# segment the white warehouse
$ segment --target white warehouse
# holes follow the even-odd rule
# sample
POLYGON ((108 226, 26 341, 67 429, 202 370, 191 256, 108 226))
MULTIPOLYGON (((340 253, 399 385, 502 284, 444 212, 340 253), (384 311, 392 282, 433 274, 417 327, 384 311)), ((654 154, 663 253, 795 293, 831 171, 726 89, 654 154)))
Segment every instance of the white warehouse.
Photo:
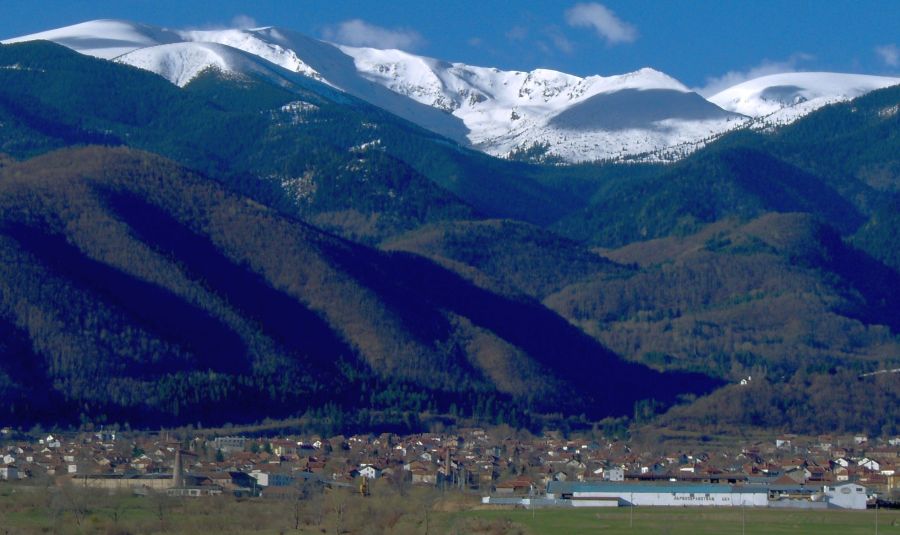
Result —
POLYGON ((687 484, 681 483, 639 484, 617 483, 580 483, 552 482, 547 486, 548 498, 572 500, 574 504, 581 501, 593 502, 614 501, 623 506, 668 506, 751 507, 768 507, 768 493, 766 487, 754 487, 714 484, 687 484))
POLYGON ((830 507, 849 509, 866 509, 867 495, 867 489, 860 485, 853 483, 845 483, 845 484, 834 486, 825 486, 824 493, 827 501, 830 507))
POLYGON ((577 507, 624 506, 757 507, 770 507, 866 509, 867 489, 860 485, 853 483, 825 487, 818 491, 807 487, 785 488, 757 485, 697 484, 671 482, 647 484, 638 483, 594 482, 555 482, 548 483, 546 499, 577 507))

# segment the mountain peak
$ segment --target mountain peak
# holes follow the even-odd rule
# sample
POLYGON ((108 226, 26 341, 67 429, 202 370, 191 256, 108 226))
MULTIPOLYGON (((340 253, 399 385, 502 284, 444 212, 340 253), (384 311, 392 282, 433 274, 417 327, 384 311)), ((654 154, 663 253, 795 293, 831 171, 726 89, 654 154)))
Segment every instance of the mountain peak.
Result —
POLYGON ((788 122, 827 104, 849 100, 874 90, 900 84, 900 78, 867 75, 826 72, 789 72, 768 75, 748 80, 723 90, 708 99, 725 109, 753 117, 766 117, 778 122, 788 122))
POLYGON ((177 42, 181 40, 177 33, 166 29, 130 21, 115 19, 97 19, 60 28, 1 41, 5 44, 37 40, 49 40, 70 48, 81 53, 105 59, 113 59, 121 55, 144 47, 177 42))
POLYGON ((51 40, 82 53, 130 64, 157 73, 181 87, 209 67, 238 75, 261 74, 284 86, 301 75, 323 82, 439 134, 499 157, 540 147, 543 152, 570 162, 629 158, 649 154, 656 158, 681 157, 725 132, 754 124, 747 117, 763 117, 784 124, 826 104, 852 98, 872 90, 898 83, 900 79, 832 73, 785 73, 746 81, 704 100, 675 78, 650 66, 619 75, 582 77, 547 68, 524 71, 510 71, 441 60, 396 49, 345 46, 329 43, 275 25, 248 29, 170 30, 122 20, 101 19, 4 41, 51 40))

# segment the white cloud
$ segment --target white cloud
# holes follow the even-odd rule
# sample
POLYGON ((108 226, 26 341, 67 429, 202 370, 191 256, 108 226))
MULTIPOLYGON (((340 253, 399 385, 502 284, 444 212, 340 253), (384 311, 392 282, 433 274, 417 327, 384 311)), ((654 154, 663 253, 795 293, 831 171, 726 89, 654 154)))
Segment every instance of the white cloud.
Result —
POLYGON ((876 47, 875 52, 887 66, 894 67, 900 66, 900 48, 895 44, 889 44, 876 47))
POLYGON ((552 54, 556 51, 562 52, 566 54, 571 54, 575 51, 575 46, 572 42, 565 34, 559 26, 555 25, 551 25, 538 28, 531 28, 527 26, 517 25, 505 32, 505 36, 507 40, 513 43, 527 43, 528 47, 536 47, 545 54, 552 54))
POLYGON ((815 60, 814 56, 803 53, 796 53, 781 61, 764 60, 758 65, 746 71, 730 71, 718 77, 707 78, 705 87, 693 88, 698 93, 705 97, 709 97, 723 90, 748 80, 773 74, 797 71, 800 63, 815 60))
POLYGON ((260 27, 259 26, 254 18, 244 14, 239 14, 232 19, 231 23, 231 27, 241 29, 248 29, 260 27))
POLYGON ((391 29, 378 26, 359 19, 351 19, 335 25, 326 27, 322 33, 323 37, 327 40, 352 46, 363 46, 377 48, 392 48, 406 50, 412 50, 424 44, 424 38, 415 30, 400 28, 391 29))
POLYGON ((523 41, 528 36, 529 32, 528 28, 523 26, 515 26, 509 30, 505 34, 506 38, 511 41, 523 41))
POLYGON ((556 48, 562 52, 570 55, 574 50, 574 46, 571 42, 556 26, 545 28, 544 32, 550 39, 556 48))
POLYGON ((628 43, 635 41, 638 34, 636 28, 630 24, 619 19, 614 12, 603 5, 598 3, 580 3, 565 11, 566 22, 572 27, 589 27, 594 29, 600 37, 604 38, 609 44, 628 43))

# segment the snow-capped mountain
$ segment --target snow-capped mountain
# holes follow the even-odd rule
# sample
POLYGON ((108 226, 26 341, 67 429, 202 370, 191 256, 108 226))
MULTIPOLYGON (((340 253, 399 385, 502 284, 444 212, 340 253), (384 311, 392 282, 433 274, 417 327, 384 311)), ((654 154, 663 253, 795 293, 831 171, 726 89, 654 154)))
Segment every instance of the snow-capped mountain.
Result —
POLYGON ((451 63, 394 50, 382 50, 341 46, 342 51, 353 58, 357 70, 366 78, 417 101, 443 110, 461 119, 469 131, 468 139, 477 148, 498 156, 537 145, 544 145, 548 153, 572 161, 593 160, 646 152, 722 131, 741 118, 706 101, 666 74, 649 68, 618 76, 592 76, 584 78, 542 68, 529 72, 509 71, 451 63))
POLYGON ((874 90, 900 84, 900 79, 891 77, 821 72, 799 72, 770 75, 743 82, 713 95, 709 100, 724 109, 756 118, 765 118, 768 123, 783 124, 791 122, 823 106, 837 102, 850 100, 874 90))
POLYGON ((48 40, 70 48, 81 53, 105 59, 112 59, 137 49, 167 43, 173 43, 183 41, 180 35, 176 32, 147 25, 124 21, 103 19, 91 21, 20 37, 3 40, 4 44, 36 40, 48 40))
POLYGON ((83 53, 132 65, 157 73, 181 87, 208 68, 239 76, 262 76, 282 84, 297 83, 298 75, 323 82, 439 134, 499 157, 529 149, 570 162, 626 158, 649 154, 651 158, 681 157, 726 131, 759 123, 751 120, 765 115, 768 121, 789 122, 825 104, 854 97, 877 88, 900 83, 900 79, 820 73, 798 73, 770 76, 745 82, 705 99, 665 73, 648 68, 621 75, 580 77, 552 70, 510 71, 452 63, 395 50, 350 47, 332 44, 279 28, 208 30, 171 30, 121 21, 99 20, 3 41, 7 43, 38 39, 51 40, 83 53))
MULTIPOLYGON (((311 69, 323 81, 431 130, 494 155, 504 156, 515 150, 543 144, 549 154, 570 161, 594 160, 642 153, 717 134, 734 126, 738 115, 726 112, 694 95, 710 112, 699 117, 688 117, 676 103, 677 95, 692 94, 682 83, 651 68, 619 76, 583 78, 555 71, 542 69, 529 72, 509 71, 452 63, 399 51, 337 46, 278 28, 261 28, 249 30, 200 31, 182 32, 184 38, 199 42, 216 42, 257 55, 291 70, 306 73, 311 69), (602 123, 573 125, 566 122, 551 124, 551 120, 563 111, 597 96, 627 90, 636 91, 655 90, 645 95, 658 98, 656 117, 625 127, 612 128, 602 123), (662 102, 673 104, 667 108, 662 102)), ((619 112, 640 117, 640 103, 633 102, 634 108, 619 112)))

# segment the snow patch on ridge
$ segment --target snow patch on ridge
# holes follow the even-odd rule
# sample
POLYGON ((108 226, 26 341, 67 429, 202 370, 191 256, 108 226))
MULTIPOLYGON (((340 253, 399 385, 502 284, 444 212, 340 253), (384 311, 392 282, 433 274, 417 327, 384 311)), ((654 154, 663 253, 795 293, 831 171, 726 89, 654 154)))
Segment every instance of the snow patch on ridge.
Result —
POLYGON ((6 44, 37 40, 48 40, 70 48, 80 53, 106 59, 112 59, 121 55, 144 47, 177 42, 182 40, 177 33, 161 28, 119 20, 99 19, 65 27, 1 41, 6 44))
POLYGON ((174 84, 182 87, 186 85, 202 72, 211 68, 222 72, 241 76, 251 73, 270 74, 271 72, 247 58, 238 54, 236 50, 220 45, 209 43, 174 43, 138 49, 118 57, 115 61, 133 66, 159 74, 174 84))
POLYGON ((798 72, 769 75, 747 81, 724 90, 709 98, 710 101, 727 110, 757 118, 766 117, 770 123, 783 124, 791 122, 825 105, 850 100, 875 90, 900 84, 900 78, 865 75, 821 72, 798 72))
POLYGON ((195 30, 178 32, 185 41, 205 43, 216 43, 240 50, 268 61, 289 71, 301 74, 327 83, 323 76, 299 57, 296 52, 288 46, 283 46, 285 39, 275 28, 264 27, 250 30, 235 29, 221 30, 195 30), (269 39, 259 38, 267 35, 269 39))

